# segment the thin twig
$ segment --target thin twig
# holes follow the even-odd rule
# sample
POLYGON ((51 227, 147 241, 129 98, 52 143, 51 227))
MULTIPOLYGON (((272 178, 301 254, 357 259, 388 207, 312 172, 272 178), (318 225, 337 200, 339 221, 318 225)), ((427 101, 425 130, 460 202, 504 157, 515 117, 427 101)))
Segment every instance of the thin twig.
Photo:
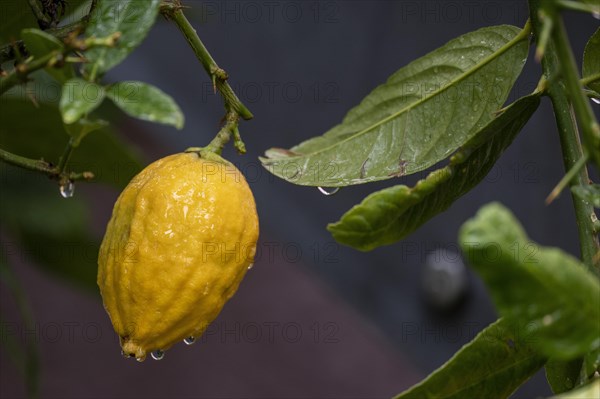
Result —
POLYGON ((28 0, 29 5, 36 19, 37 19, 38 25, 43 31, 51 26, 51 22, 49 18, 44 14, 43 10, 38 3, 37 0, 28 0))
POLYGON ((554 201, 560 194, 580 172, 585 165, 589 159, 589 157, 586 152, 583 157, 579 159, 567 173, 563 177, 551 192, 548 196, 545 201, 546 205, 548 205, 554 201))
POLYGON ((94 174, 88 171, 82 172, 69 172, 61 171, 59 167, 54 166, 45 160, 37 160, 24 157, 14 154, 0 148, 0 160, 8 164, 29 170, 42 173, 55 180, 69 180, 73 181, 82 180, 91 180, 94 178, 94 174))
POLYGON ((215 87, 221 94, 224 100, 226 108, 234 111, 242 118, 246 120, 254 118, 252 114, 249 110, 239 99, 227 81, 228 75, 223 69, 218 66, 206 48, 193 27, 183 13, 182 6, 178 0, 172 1, 164 1, 161 5, 161 13, 168 19, 172 20, 179 28, 192 48, 196 56, 204 68, 211 78, 215 87))
POLYGON ((59 174, 63 174, 65 172, 67 164, 72 154, 74 148, 72 140, 72 139, 68 141, 67 145, 66 145, 62 155, 59 160, 59 163, 57 167, 59 174))
MULTIPOLYGON (((54 36, 57 38, 61 39, 65 38, 72 33, 82 31, 86 26, 97 3, 97 0, 93 0, 90 6, 89 12, 81 20, 59 27, 55 27, 45 30, 45 32, 54 36)), ((19 53, 26 56, 28 52, 24 43, 22 40, 18 40, 11 43, 0 46, 0 64, 15 59, 17 55, 14 48, 17 48, 19 53)))
POLYGON ((74 50, 83 51, 93 47, 104 46, 110 47, 115 45, 120 35, 119 31, 107 37, 98 39, 92 37, 83 40, 72 37, 65 38, 65 45, 63 49, 55 50, 41 57, 19 64, 9 73, 0 79, 0 95, 4 93, 19 83, 26 82, 29 74, 38 70, 54 64, 61 57, 74 50))

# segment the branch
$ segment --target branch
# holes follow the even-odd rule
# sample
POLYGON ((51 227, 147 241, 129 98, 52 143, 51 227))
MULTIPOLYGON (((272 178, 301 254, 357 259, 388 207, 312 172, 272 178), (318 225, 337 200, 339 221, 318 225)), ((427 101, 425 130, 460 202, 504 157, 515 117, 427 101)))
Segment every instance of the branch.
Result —
POLYGON ((40 29, 44 30, 50 27, 51 23, 50 19, 44 14, 43 10, 38 3, 37 0, 28 0, 29 5, 36 19, 37 19, 38 25, 40 29))
POLYGON ((102 46, 113 47, 121 34, 117 32, 105 38, 95 39, 97 38, 77 39, 73 34, 65 39, 65 47, 59 50, 55 50, 39 58, 34 58, 23 63, 18 64, 10 73, 0 79, 0 95, 4 93, 16 85, 22 82, 26 82, 29 74, 36 71, 52 65, 62 60, 65 55, 72 51, 76 50, 83 51, 93 47, 102 46))
POLYGON ((192 48, 196 56, 212 79, 215 89, 219 91, 224 100, 226 109, 235 111, 240 117, 246 120, 252 119, 253 115, 249 110, 239 99, 227 81, 228 76, 226 72, 218 66, 200 39, 195 30, 183 13, 182 10, 183 7, 178 0, 164 1, 161 5, 161 11, 162 15, 171 20, 176 24, 192 48))
MULTIPOLYGON (((95 9, 98 0, 92 0, 89 11, 81 20, 59 27, 55 27, 44 30, 46 32, 60 39, 64 39, 72 33, 82 31, 86 26, 91 16, 92 11, 95 9)), ((19 40, 13 43, 7 44, 0 47, 0 65, 5 62, 15 59, 19 53, 25 57, 28 53, 28 52, 23 41, 19 40), (14 50, 18 48, 18 52, 14 50)))
MULTIPOLYGON (((556 121, 563 154, 563 160, 566 172, 577 168, 577 164, 584 156, 576 123, 569 99, 569 94, 566 88, 565 75, 570 72, 563 70, 563 65, 567 60, 558 56, 554 35, 551 35, 542 62, 543 73, 546 79, 545 84, 552 103, 556 121)), ((600 251, 600 244, 594 229, 594 224, 591 216, 595 214, 593 206, 571 193, 576 217, 582 259, 589 269, 597 274, 600 274, 600 267, 597 256, 600 251)), ((540 0, 529 0, 529 5, 535 37, 539 40, 543 27, 539 12, 541 5, 545 3, 540 0)), ((570 186, 590 184, 587 169, 584 165, 570 182, 570 186)), ((576 83, 579 88, 579 81, 576 76, 576 83)))
POLYGON ((27 81, 27 76, 31 73, 44 68, 50 64, 54 60, 63 53, 60 51, 56 50, 49 53, 44 56, 25 63, 19 64, 8 74, 0 79, 0 95, 4 93, 16 85, 27 81))
POLYGON ((20 167, 25 169, 42 173, 54 180, 65 181, 90 180, 94 178, 94 174, 88 171, 80 172, 66 172, 46 161, 27 158, 11 153, 0 148, 0 160, 8 164, 20 167))
POLYGON ((593 161, 600 169, 600 127, 596 119, 588 99, 584 92, 580 82, 578 70, 573 53, 570 46, 565 28, 561 16, 557 13, 553 13, 554 23, 555 27, 553 31, 552 38, 555 44, 556 54, 560 62, 560 68, 564 83, 566 87, 567 94, 572 103, 579 126, 581 130, 584 143, 593 161))

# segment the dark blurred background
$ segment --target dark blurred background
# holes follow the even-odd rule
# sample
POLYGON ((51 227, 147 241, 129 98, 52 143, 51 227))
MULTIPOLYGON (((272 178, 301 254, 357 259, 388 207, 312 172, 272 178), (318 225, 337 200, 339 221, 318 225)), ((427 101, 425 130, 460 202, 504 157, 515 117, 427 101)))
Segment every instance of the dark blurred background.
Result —
MULTIPOLYGON (((335 243, 324 227, 373 191, 397 183, 412 184, 423 175, 344 189, 333 196, 324 196, 316 189, 294 186, 268 174, 256 159, 271 147, 287 148, 328 130, 368 93, 400 67, 457 36, 487 25, 508 24, 522 26, 527 18, 526 1, 314 1, 300 1, 185 1, 188 16, 219 65, 227 71, 234 89, 256 118, 239 126, 249 153, 240 157, 229 147, 225 153, 246 175, 255 195, 262 227, 256 264, 205 337, 191 347, 176 344, 160 362, 149 360, 142 364, 120 358, 118 341, 103 310, 97 289, 84 287, 37 268, 36 245, 47 245, 47 238, 14 234, 8 214, 33 211, 11 197, 9 183, 32 178, 25 172, 3 168, 2 231, 3 249, 32 307, 35 323, 26 329, 14 298, 5 284, 0 290, 3 340, 37 341, 41 352, 41 397, 71 398, 182 397, 207 398, 380 398, 401 392, 442 364, 497 316, 480 279, 462 266, 456 241, 458 228, 484 204, 500 200, 517 215, 533 240, 578 254, 577 234, 570 196, 565 194, 548 207, 543 201, 564 173, 553 114, 547 99, 481 185, 402 242, 364 254, 335 243)), ((106 75, 106 81, 139 80, 150 82, 175 98, 187 117, 183 131, 121 117, 117 127, 119 138, 134 147, 143 164, 188 147, 204 145, 216 134, 224 112, 220 98, 212 93, 212 85, 177 28, 160 17, 147 39, 125 62, 106 75)), ((91 230, 89 242, 100 240, 119 190, 100 184, 77 183, 75 197, 83 206, 60 199, 55 184, 37 177, 35 184, 63 201, 54 208, 38 210, 39 225, 63 223, 62 209, 75 209, 91 230)), ((75 275, 84 269, 95 273, 95 246, 79 239, 52 242, 53 248, 70 259, 75 275)), ((25 395, 22 379, 3 346, 0 358, 0 396, 9 398, 25 395)), ((573 47, 579 59, 588 37, 598 28, 598 21, 587 15, 566 14, 573 47)), ((509 100, 534 90, 540 75, 540 66, 530 59, 509 100)), ((515 397, 542 397, 551 394, 540 372, 515 397)), ((2 140, 32 128, 25 121, 11 129, 2 128, 2 140)), ((128 164, 111 172, 129 174, 135 167, 128 164)), ((1 118, 9 118, 5 106, 1 118)))

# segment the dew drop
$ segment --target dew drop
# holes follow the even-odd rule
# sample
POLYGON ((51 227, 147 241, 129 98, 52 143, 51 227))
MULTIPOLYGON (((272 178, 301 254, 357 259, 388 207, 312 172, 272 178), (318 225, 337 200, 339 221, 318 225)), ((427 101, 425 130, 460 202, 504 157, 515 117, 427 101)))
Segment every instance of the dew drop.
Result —
POLYGON ((595 98, 591 98, 592 101, 597 104, 600 104, 600 99, 595 98))
POLYGON ((69 198, 73 197, 75 188, 74 183, 70 180, 68 180, 66 184, 60 184, 59 189, 60 193, 63 198, 69 198))
POLYGON ((144 361, 144 357, 136 357, 136 361, 138 362, 142 362, 144 361))
POLYGON ((318 187, 318 189, 323 195, 330 196, 335 194, 341 189, 338 187, 332 188, 328 188, 318 187))
POLYGON ((196 340, 196 338, 192 336, 186 338, 182 341, 188 346, 194 344, 196 340))
POLYGON ((164 352, 161 350, 158 350, 151 352, 151 357, 155 360, 162 360, 164 357, 164 352))
POLYGON ((250 270, 254 267, 254 263, 250 263, 247 268, 249 270, 250 270))

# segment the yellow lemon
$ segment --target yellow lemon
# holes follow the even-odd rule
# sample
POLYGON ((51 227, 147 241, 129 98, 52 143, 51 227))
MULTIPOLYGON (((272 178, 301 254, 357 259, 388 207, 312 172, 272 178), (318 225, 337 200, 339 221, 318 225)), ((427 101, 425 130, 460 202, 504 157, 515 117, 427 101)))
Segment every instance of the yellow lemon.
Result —
POLYGON ((253 195, 243 175, 233 165, 214 154, 208 160, 195 153, 180 153, 163 158, 149 165, 132 180, 120 195, 115 205, 99 253, 98 283, 105 307, 120 338, 123 355, 143 361, 149 352, 156 359, 162 358, 165 349, 182 340, 189 344, 200 335, 217 316, 225 303, 235 292, 254 258, 258 236, 258 219, 253 195))

